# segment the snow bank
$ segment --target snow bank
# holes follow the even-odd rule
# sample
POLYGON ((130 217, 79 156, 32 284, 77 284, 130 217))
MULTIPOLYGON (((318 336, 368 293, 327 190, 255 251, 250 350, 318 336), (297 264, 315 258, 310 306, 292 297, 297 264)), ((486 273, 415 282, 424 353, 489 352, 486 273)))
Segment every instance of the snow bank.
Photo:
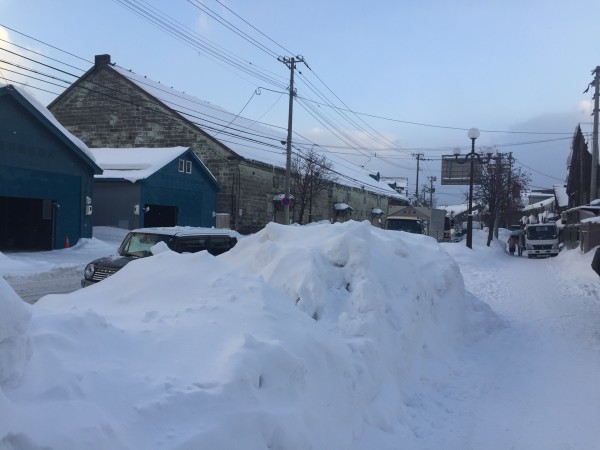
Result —
POLYGON ((119 245, 129 230, 107 227, 94 227, 94 238, 82 238, 72 248, 43 252, 24 252, 4 254, 0 252, 0 276, 22 276, 51 271, 56 269, 65 268, 83 267, 89 262, 100 257, 115 254, 119 245))
MULTIPOLYGON (((34 306, 29 331, 33 353, 18 386, 2 386, 0 409, 0 443, 26 442, 30 447, 110 449, 341 448, 346 449, 397 448, 399 442, 416 444, 419 438, 409 404, 428 401, 418 394, 425 373, 449 361, 465 336, 480 333, 493 321, 491 313, 467 293, 456 262, 431 238, 380 230, 363 221, 342 224, 286 227, 273 224, 243 240, 228 253, 215 258, 207 253, 177 254, 167 250, 133 262, 104 282, 68 295, 47 295, 34 306)), ((6 317, 15 318, 22 312, 7 309, 6 317)), ((8 301, 2 296, 0 306, 8 301)))
POLYGON ((4 279, 0 276, 0 388, 18 384, 24 371, 25 367, 30 351, 29 340, 27 331, 31 317, 31 309, 28 304, 24 303, 4 279))

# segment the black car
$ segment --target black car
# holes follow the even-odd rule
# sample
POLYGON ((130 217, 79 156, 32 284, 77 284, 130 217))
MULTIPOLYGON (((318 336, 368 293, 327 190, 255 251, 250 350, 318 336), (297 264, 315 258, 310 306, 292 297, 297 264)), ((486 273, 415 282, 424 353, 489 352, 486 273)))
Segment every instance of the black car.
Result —
POLYGON ((101 258, 93 261, 84 268, 84 277, 81 281, 82 288, 102 280, 115 273, 131 261, 152 255, 151 248, 160 242, 164 242, 171 250, 180 253, 193 253, 204 250, 214 255, 222 254, 234 247, 241 235, 233 230, 225 229, 186 227, 164 227, 160 228, 141 228, 129 232, 118 249, 117 255, 101 258))

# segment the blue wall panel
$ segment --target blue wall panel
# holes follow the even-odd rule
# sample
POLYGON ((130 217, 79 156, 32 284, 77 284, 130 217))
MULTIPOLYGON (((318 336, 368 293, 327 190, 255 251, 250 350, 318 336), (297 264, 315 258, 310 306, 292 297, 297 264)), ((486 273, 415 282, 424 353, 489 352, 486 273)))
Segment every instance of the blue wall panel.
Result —
POLYGON ((24 198, 51 199, 61 206, 57 209, 54 242, 54 248, 62 248, 68 235, 70 245, 74 245, 81 237, 92 237, 92 229, 91 216, 85 214, 86 197, 92 198, 94 166, 80 149, 75 146, 55 125, 49 125, 46 118, 28 103, 21 101, 18 93, 7 94, 6 87, 0 96, 0 196, 24 198))

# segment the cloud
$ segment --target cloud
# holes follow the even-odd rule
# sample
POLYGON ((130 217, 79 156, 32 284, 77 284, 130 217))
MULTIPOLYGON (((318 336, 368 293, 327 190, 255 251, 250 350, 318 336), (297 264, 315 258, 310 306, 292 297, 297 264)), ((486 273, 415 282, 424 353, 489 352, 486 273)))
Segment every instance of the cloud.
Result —
POLYGON ((593 108, 592 102, 588 100, 581 100, 579 104, 577 109, 578 113, 582 114, 591 115, 593 108))
POLYGON ((196 29, 202 34, 209 34, 209 33, 211 29, 210 22, 208 16, 205 14, 200 14, 196 19, 196 29))

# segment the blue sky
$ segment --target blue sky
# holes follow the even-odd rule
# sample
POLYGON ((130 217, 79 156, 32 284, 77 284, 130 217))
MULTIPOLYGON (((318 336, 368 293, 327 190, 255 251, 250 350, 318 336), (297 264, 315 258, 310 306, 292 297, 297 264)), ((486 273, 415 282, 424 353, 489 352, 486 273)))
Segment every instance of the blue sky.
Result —
MULTIPOLYGON (((269 78, 262 80, 213 59, 158 29, 115 0, 81 1, 0 0, 0 23, 88 61, 83 61, 6 29, 1 38, 87 70, 96 54, 108 53, 117 64, 236 113, 280 127, 287 126, 287 96, 279 86, 288 84, 289 71, 275 56, 303 55, 309 66, 299 65, 298 95, 312 101, 313 110, 296 103, 294 113, 294 130, 335 152, 387 177, 409 177, 409 187, 414 190, 417 165, 412 153, 423 153, 428 161, 422 162, 419 185, 439 174, 439 157, 459 145, 465 153, 470 147, 466 129, 474 126, 483 130, 476 147, 496 145, 501 152, 511 152, 531 175, 534 187, 552 186, 564 180, 572 133, 580 121, 584 131, 591 131, 591 92, 582 93, 592 79, 591 70, 600 63, 599 47, 594 41, 600 9, 599 1, 489 1, 421 2, 381 1, 377 3, 337 1, 230 0, 174 1, 136 0, 139 6, 154 7, 219 47, 219 54, 232 54, 269 78), (203 4, 260 43, 263 51, 206 15, 203 4), (330 108, 318 105, 323 97, 340 107, 368 115, 352 116, 352 124, 330 108), (490 131, 521 131, 533 134, 494 133, 490 131), (332 131, 344 134, 344 143, 334 137, 332 131), (334 121, 328 126, 320 113, 334 121), (365 148, 356 151, 357 141, 365 148), (261 95, 252 95, 259 86, 261 95), (551 142, 525 144, 545 140, 551 142)), ((461 189, 437 186, 438 203, 454 204, 462 201, 461 189)), ((54 95, 32 90, 45 105, 54 95)), ((12 77, 3 69, 9 67, 0 63, 1 76, 12 77)), ((0 59, 19 58, 3 51, 0 59)), ((0 40, 1 48, 16 50, 0 40)), ((64 88, 52 87, 55 93, 64 88)))

